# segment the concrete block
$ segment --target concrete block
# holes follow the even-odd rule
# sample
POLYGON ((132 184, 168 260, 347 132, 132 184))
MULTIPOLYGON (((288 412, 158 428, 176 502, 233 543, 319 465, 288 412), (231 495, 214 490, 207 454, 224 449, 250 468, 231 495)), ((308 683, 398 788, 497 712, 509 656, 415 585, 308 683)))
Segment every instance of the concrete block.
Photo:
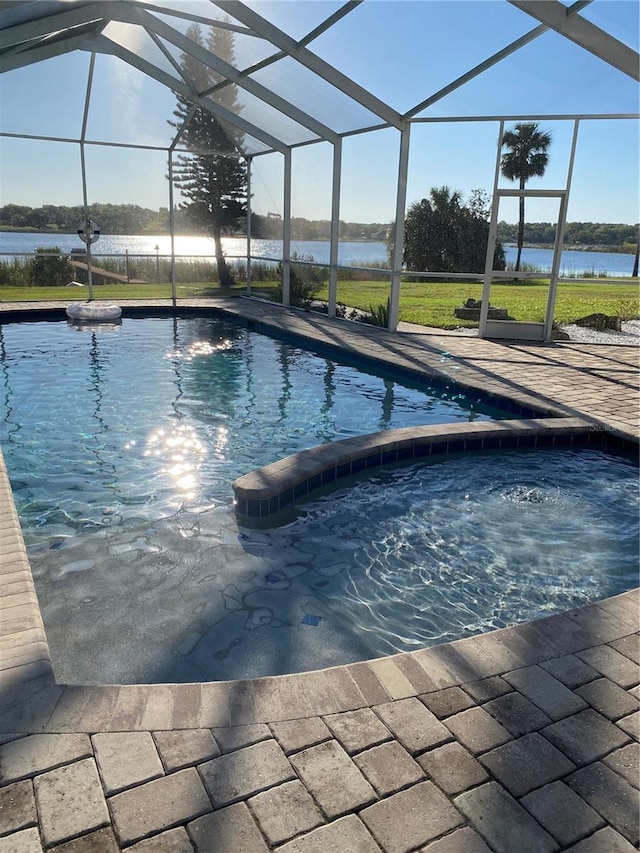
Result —
POLYGON ((119 689, 117 698, 106 730, 111 732, 126 731, 135 731, 141 729, 141 722, 148 700, 151 687, 144 685, 123 685, 119 689))
POLYGON ((47 723, 47 731, 63 733, 79 731, 77 727, 92 696, 94 688, 79 686, 65 686, 57 704, 47 723))
POLYGON ((639 710, 640 702, 617 684, 606 678, 600 678, 579 687, 575 690, 590 706, 611 720, 616 720, 639 710))
POLYGON ((77 724, 77 731, 86 732, 99 732, 107 730, 121 689, 117 686, 96 686, 93 690, 77 724))
POLYGON ((89 757, 93 754, 89 738, 83 734, 36 734, 0 745, 0 784, 6 784, 12 781, 30 777, 65 764, 89 757))
POLYGON ((424 779, 424 774, 421 767, 397 741, 392 741, 372 748, 360 753, 353 758, 354 762, 381 797, 394 793, 424 779))
POLYGON ((194 843, 196 853, 268 853, 268 848, 245 803, 237 803, 201 817, 188 824, 187 830, 194 843))
POLYGON ((418 762, 428 775, 447 795, 454 795, 480 784, 489 778, 485 768, 457 742, 449 743, 427 752, 417 758, 418 762))
POLYGON ((219 746, 222 753, 228 753, 257 743, 271 738, 272 736, 268 727, 262 723, 215 728, 211 731, 214 737, 219 746))
POLYGON ((533 819, 529 813, 496 782, 490 782, 460 795, 454 801, 455 805, 469 820, 478 833, 485 839, 495 853, 553 853, 559 849, 557 842, 533 819))
POLYGON ((417 754, 451 739, 450 731, 416 698, 409 698, 375 706, 374 711, 406 749, 413 755, 417 754))
POLYGON ((512 795, 518 798, 533 790, 558 779, 575 769, 575 765, 538 733, 531 733, 501 746, 482 755, 479 760, 512 795))
POLYGON ((469 750, 474 754, 485 752, 512 739, 508 731, 504 728, 491 716, 481 708, 472 708, 444 720, 449 731, 469 750))
MULTIPOLYGON (((171 686, 173 695, 171 728, 176 729, 195 729, 200 727, 202 692, 201 684, 176 684, 171 686)), ((155 686, 150 689, 149 699, 154 696, 155 686)))
POLYGON ((114 826, 120 841, 123 846, 172 828, 210 811, 212 807, 196 768, 187 768, 120 793, 110 798, 109 803, 114 826))
POLYGON ((0 837, 0 853, 42 853, 42 848, 38 831, 36 828, 28 828, 5 837, 0 837))
POLYGON ((615 649, 607 645, 602 645, 577 653, 578 657, 601 674, 625 689, 633 687, 640 682, 640 667, 635 663, 615 649))
POLYGON ((449 802, 433 783, 425 781, 407 790, 395 794, 361 811, 359 815, 385 853, 405 853, 427 843, 460 825, 463 821, 461 815, 449 802))
POLYGON ((374 673, 386 691, 392 699, 401 699, 416 695, 415 689, 411 683, 404 674, 395 664, 392 658, 388 657, 381 657, 368 662, 367 665, 374 673))
POLYGON ((574 655, 572 654, 550 660, 544 661, 540 663, 540 667, 569 688, 573 689, 598 677, 598 672, 574 655))
POLYGON ((351 710, 368 706, 368 703, 362 694, 346 667, 334 667, 325 672, 326 679, 329 686, 336 698, 340 710, 344 711, 351 710))
POLYGON ((322 814, 302 783, 297 779, 262 792, 249 800, 248 804, 263 833, 271 846, 276 846, 296 836, 320 826, 324 821, 322 814))
POLYGON ((302 751, 289 757, 292 765, 313 797, 328 817, 333 819, 373 802, 376 797, 373 789, 347 754, 336 741, 332 740, 302 751))
POLYGON ((639 807, 637 790, 607 766, 600 762, 596 762, 579 770, 567 778, 568 785, 594 808, 599 814, 632 844, 637 847, 640 841, 640 829, 638 821, 639 807))
POLYGON ((330 686, 324 671, 313 671, 303 673, 304 681, 304 689, 314 714, 321 715, 340 712, 341 708, 337 698, 330 686))
POLYGON ((536 731, 553 722, 548 716, 521 694, 517 692, 511 692, 485 703, 482 708, 494 717, 512 736, 516 737, 536 731))
POLYGON ((90 833, 63 843, 52 848, 47 848, 47 853, 120 853, 120 848, 117 842, 113 829, 109 826, 94 831, 90 833))
MULTIPOLYGON (((387 688, 382 682, 374 670, 366 663, 357 663, 347 666, 346 668, 352 677, 365 698, 368 705, 387 702, 393 697, 387 688)), ((393 681, 399 679, 403 679, 400 683, 406 687, 409 684, 398 669, 394 667, 395 672, 397 672, 397 679, 390 679, 393 681)))
POLYGON ((438 690, 438 685, 427 673, 418 662, 413 653, 407 653, 394 656, 393 660, 395 664, 408 680, 414 689, 414 695, 421 694, 438 690))
POLYGON ((100 733, 93 735, 92 741, 105 792, 109 796, 130 787, 164 775, 164 770, 151 735, 147 732, 126 732, 124 733, 100 733))
POLYGON ((199 770, 213 804, 217 808, 247 798, 268 788, 294 779, 295 775, 288 760, 275 740, 271 739, 218 757, 199 766, 199 770))
POLYGON ((611 827, 606 827, 594 833, 591 837, 579 842, 568 850, 567 853, 636 853, 637 849, 632 845, 622 836, 611 827))
POLYGON ((354 853, 380 853, 380 849, 358 817, 354 815, 348 815, 289 842, 278 849, 278 853, 345 853, 350 850, 354 853))
POLYGON ((324 717, 324 721, 345 750, 351 755, 391 739, 391 733, 370 708, 364 708, 324 717))
POLYGON ((469 694, 476 703, 480 704, 505 694, 513 690, 512 686, 500 676, 493 676, 481 680, 463 684, 464 691, 469 694))
POLYGON ((579 796, 563 782, 555 781, 526 795, 521 799, 521 803, 561 845, 568 846, 591 834, 605 824, 602 817, 596 812, 579 796))
POLYGON ((618 727, 635 739, 635 740, 640 741, 640 712, 637 711, 618 720, 617 723, 618 727))
POLYGON ((9 785, 0 789, 0 837, 36 825, 38 821, 32 780, 23 780, 9 785))
POLYGON ((139 842, 127 848, 127 853, 193 853, 193 847, 185 828, 183 827, 178 827, 139 842))
POLYGON ((539 666, 530 666, 504 674, 504 678, 553 720, 557 720, 579 711, 587 707, 587 703, 539 666))
POLYGON ((287 755, 315 745, 331 738, 331 733, 320 717, 313 717, 305 719, 275 722, 270 725, 271 731, 283 750, 287 755))
MULTIPOLYGON (((637 633, 612 641, 608 644, 640 666, 640 637, 637 633)), ((636 625, 638 620, 638 615, 636 611, 636 625)))
POLYGON ((220 755, 220 750, 210 731, 206 729, 195 729, 191 730, 163 731, 154 732, 153 737, 166 772, 170 773, 180 769, 207 761, 220 755))
POLYGON ((588 764, 601 758, 616 749, 626 744, 629 740, 628 736, 617 726, 609 721, 594 710, 590 708, 551 725, 541 730, 542 734, 578 766, 588 764))
POLYGON ((491 853, 489 848, 478 834, 468 827, 464 827, 457 830, 443 838, 433 842, 422 849, 420 853, 491 853))
POLYGON ((633 742, 609 754, 602 759, 603 763, 623 777, 628 782, 636 788, 640 788, 640 744, 633 742))
POLYGON ((418 697, 424 704, 439 720, 467 709, 475 705, 474 701, 458 686, 422 695, 418 697))
POLYGON ((94 759, 83 759, 47 772, 35 778, 34 783, 36 798, 40 820, 40 828, 47 847, 87 833, 109 823, 109 813, 94 759))

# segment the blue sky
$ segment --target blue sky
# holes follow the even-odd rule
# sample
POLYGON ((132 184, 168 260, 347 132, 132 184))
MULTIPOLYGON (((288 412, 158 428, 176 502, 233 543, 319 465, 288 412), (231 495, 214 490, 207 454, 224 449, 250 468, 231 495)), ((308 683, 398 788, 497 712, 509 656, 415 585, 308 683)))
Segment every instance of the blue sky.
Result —
MULTIPOLYGON (((400 112, 411 109, 472 66, 536 26, 536 22, 503 0, 366 0, 331 30, 315 40, 309 48, 400 112)), ((437 103, 421 115, 441 119, 453 116, 639 112, 638 84, 551 31, 437 103)), ((569 210, 569 220, 633 223, 639 221, 638 121, 584 121, 580 128, 569 210)), ((89 59, 86 53, 73 53, 0 76, 0 130, 76 138, 80 133, 89 59)), ((425 197, 432 186, 446 184, 466 195, 474 188, 492 189, 498 130, 497 122, 422 123, 413 125, 407 203, 425 197)), ((172 134, 167 122, 175 105, 171 92, 113 57, 97 56, 88 138, 106 142, 166 146, 172 134)), ((38 142, 0 138, 0 204, 79 204, 82 199, 79 147, 74 144, 38 142)), ((395 130, 382 130, 344 140, 341 218, 348 221, 389 222, 394 218, 399 136, 395 130)), ((100 146, 87 146, 89 201, 137 204, 155 209, 168 206, 167 161, 165 152, 100 146)), ((331 146, 324 143, 296 149, 293 155, 293 215, 316 219, 330 218, 331 146)), ((324 85, 292 70, 291 66, 276 64, 261 78, 301 105, 306 99, 322 118, 347 127, 351 118, 341 102, 328 101, 324 85)), ((248 4, 297 39, 342 5, 338 2, 258 0, 248 4)), ((596 0, 581 14, 638 50, 640 4, 623 0, 596 0)), ((282 212, 282 157, 271 154, 254 158, 253 208, 257 213, 282 212)), ((572 123, 544 120, 540 124, 553 135, 546 177, 530 185, 553 190, 565 186, 572 123)), ((240 66, 266 55, 264 42, 238 36, 235 50, 240 66)), ((557 205, 541 203, 534 209, 539 218, 553 219, 557 205)), ((258 121, 262 116, 260 104, 247 102, 244 114, 258 121)), ((515 207, 505 206, 500 216, 515 222, 515 207)), ((216 8, 184 0, 179 8, 216 8)), ((121 29, 117 35, 124 39, 131 35, 121 29)))

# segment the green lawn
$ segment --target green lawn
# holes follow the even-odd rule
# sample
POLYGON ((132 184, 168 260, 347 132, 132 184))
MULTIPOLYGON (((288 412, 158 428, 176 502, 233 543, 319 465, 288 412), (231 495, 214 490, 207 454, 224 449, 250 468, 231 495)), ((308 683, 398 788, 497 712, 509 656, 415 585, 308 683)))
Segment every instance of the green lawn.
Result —
MULTIPOLYGON (((462 305, 468 298, 481 299, 483 286, 479 283, 403 282, 400 299, 400 321, 443 328, 475 324, 458 320, 454 315, 454 307, 462 305)), ((620 315, 627 319, 640 317, 640 287, 638 283, 621 283, 617 280, 604 284, 559 283, 555 309, 555 320, 560 323, 568 323, 591 313, 604 313, 610 315, 620 315)), ((549 285, 535 282, 517 284, 503 283, 492 285, 491 305, 507 308, 511 317, 524 321, 543 321, 549 285)), ((385 304, 389 294, 389 286, 385 283, 347 281, 338 284, 338 299, 345 304, 366 310, 369 305, 385 304)))
MULTIPOLYGON (((636 282, 622 282, 617 278, 606 283, 561 283, 558 288, 555 315, 556 322, 567 323, 594 312, 623 316, 627 319, 640 317, 640 285, 636 282)), ((457 320, 453 310, 468 298, 481 299, 482 284, 453 282, 410 282, 402 282, 400 302, 400 317, 402 321, 443 328, 475 324, 457 320)), ((516 320, 543 321, 548 286, 535 281, 523 283, 500 283, 492 287, 492 305, 505 308, 516 320)), ((367 310, 371 305, 386 304, 390 285, 383 281, 338 281, 338 301, 347 306, 367 310)), ((59 300, 79 301, 87 297, 88 288, 4 287, 0 288, 0 300, 5 301, 34 301, 59 300)), ((110 284, 94 286, 94 297, 98 299, 121 300, 129 298, 171 298, 171 287, 167 284, 110 284)), ((177 287, 177 297, 238 295, 245 292, 244 282, 230 289, 222 289, 218 285, 182 284, 177 287)), ((254 293, 273 298, 276 282, 256 282, 253 287, 254 293)), ((326 287, 317 294, 319 299, 327 299, 328 293, 326 287)))

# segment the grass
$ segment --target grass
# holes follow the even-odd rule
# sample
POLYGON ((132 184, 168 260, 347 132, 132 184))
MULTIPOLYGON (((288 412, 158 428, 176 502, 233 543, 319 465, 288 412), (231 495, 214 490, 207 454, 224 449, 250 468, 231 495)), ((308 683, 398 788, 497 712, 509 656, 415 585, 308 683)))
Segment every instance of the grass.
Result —
MULTIPOLYGON (((482 292, 482 284, 453 282, 402 282, 400 302, 400 321, 443 328, 477 324, 455 318, 454 309, 469 298, 480 299, 482 292)), ((617 279, 605 283, 559 283, 555 311, 555 320, 562 324, 595 312, 622 316, 626 319, 640 317, 640 288, 637 282, 624 283, 617 279)), ((493 285, 491 302, 494 306, 507 308, 511 316, 518 320, 538 322, 543 321, 548 287, 534 280, 519 284, 501 283, 493 285)), ((337 300, 348 306, 367 311, 371 306, 386 305, 390 290, 389 281, 338 281, 337 300)), ((78 301, 87 298, 88 287, 22 287, 2 286, 0 290, 1 301, 38 301, 59 300, 78 301)), ((94 298, 111 300, 165 298, 171 298, 170 284, 107 284, 94 286, 94 298)), ((240 295, 246 292, 245 283, 239 283, 228 290, 211 283, 177 285, 177 298, 240 295)), ((277 287, 276 281, 257 281, 252 289, 255 293, 274 299, 277 287)), ((327 300, 327 287, 319 292, 318 298, 327 300)))
MULTIPOLYGON (((454 308, 461 305, 469 298, 480 299, 482 295, 482 285, 478 283, 442 282, 402 282, 399 315, 402 321, 441 328, 478 325, 474 322, 458 320, 454 315, 454 308)), ((565 324, 592 313, 604 313, 610 315, 622 315, 626 320, 640 316, 640 286, 636 283, 620 283, 619 279, 606 284, 561 283, 558 287, 555 309, 555 318, 558 323, 565 324)), ((510 316, 522 321, 540 322, 544 320, 548 286, 534 281, 519 284, 501 283, 492 285, 491 305, 508 309, 510 316)), ((389 294, 389 284, 379 282, 343 282, 338 284, 338 300, 347 305, 365 310, 371 305, 385 304, 389 294)), ((327 299, 326 291, 319 296, 327 299)))

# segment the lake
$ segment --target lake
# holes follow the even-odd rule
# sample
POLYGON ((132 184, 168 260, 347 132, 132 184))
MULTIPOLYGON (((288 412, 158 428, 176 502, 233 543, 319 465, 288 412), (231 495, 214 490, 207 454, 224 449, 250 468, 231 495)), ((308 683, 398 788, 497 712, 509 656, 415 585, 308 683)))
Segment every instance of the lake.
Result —
MULTIPOLYGON (((565 250, 562 256, 561 275, 579 277, 586 273, 594 275, 632 276, 634 254, 565 250)), ((160 257, 169 255, 171 250, 170 238, 166 235, 102 235, 92 248, 93 255, 124 255, 127 250, 130 255, 156 255, 156 249, 160 257)), ((37 247, 54 245, 66 252, 84 245, 76 234, 47 234, 27 232, 0 232, 0 259, 26 254, 31 255, 37 247)), ((368 242, 342 241, 339 245, 339 263, 346 266, 365 266, 387 263, 387 248, 385 242, 368 242)), ((211 257, 215 252, 212 238, 185 235, 175 237, 176 255, 183 257, 211 257)), ((311 256, 320 263, 329 263, 329 241, 292 241, 292 250, 300 255, 311 256)), ((252 256, 279 260, 282 255, 282 242, 275 240, 252 240, 252 256)), ((525 248, 522 253, 522 262, 543 270, 550 270, 552 251, 547 249, 525 248)), ((223 248, 228 257, 244 257, 246 253, 246 241, 242 238, 223 238, 223 248)), ((507 262, 515 262, 516 246, 504 246, 507 262)))

